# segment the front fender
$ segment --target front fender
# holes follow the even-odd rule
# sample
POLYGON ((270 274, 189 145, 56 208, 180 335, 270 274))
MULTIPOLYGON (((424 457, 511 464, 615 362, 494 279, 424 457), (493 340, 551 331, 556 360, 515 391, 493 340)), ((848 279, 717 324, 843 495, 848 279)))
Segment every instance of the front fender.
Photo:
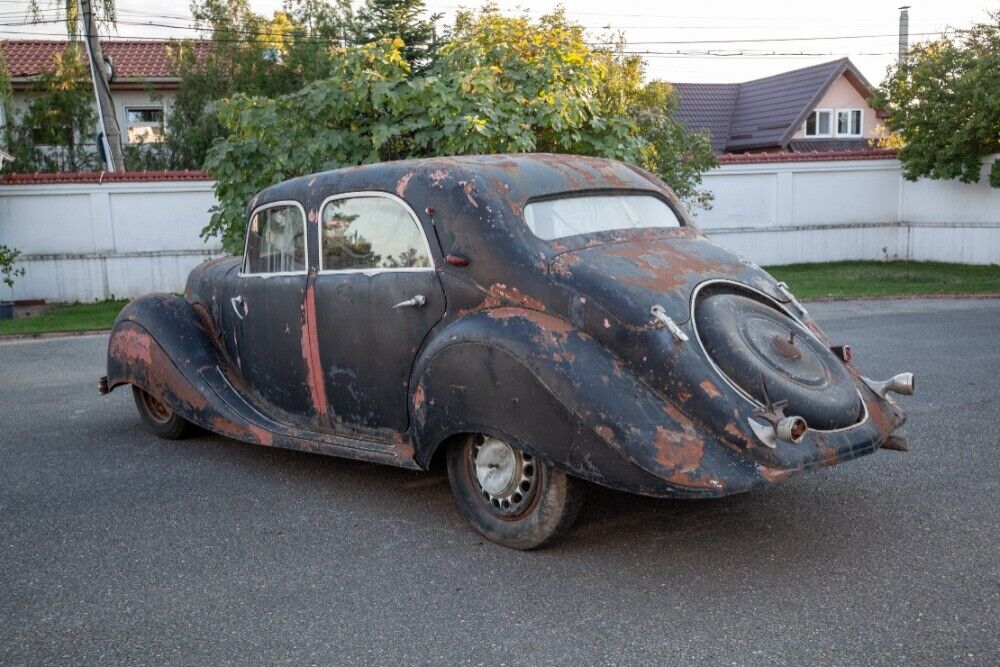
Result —
POLYGON ((123 384, 135 385, 171 407, 185 419, 206 429, 234 438, 258 444, 273 444, 268 432, 249 423, 220 396, 213 385, 213 380, 219 381, 220 387, 232 386, 220 376, 229 365, 216 340, 217 335, 206 312, 199 312, 199 307, 178 296, 167 294, 150 294, 132 301, 120 312, 110 335, 107 359, 107 382, 109 391, 123 384))
POLYGON ((650 495, 684 497, 711 497, 746 490, 768 480, 768 471, 732 450, 666 401, 592 337, 555 316, 520 308, 500 308, 466 315, 436 334, 415 365, 411 405, 418 462, 426 466, 439 443, 458 433, 479 432, 499 434, 565 472, 614 488, 650 495))
POLYGON ((138 386, 169 406, 185 419, 203 428, 228 437, 256 444, 372 461, 410 468, 418 468, 407 443, 380 446, 329 433, 307 431, 279 422, 265 414, 256 397, 245 385, 233 368, 218 342, 218 335, 207 312, 202 306, 169 294, 152 294, 133 301, 120 313, 109 339, 107 370, 108 390, 125 383, 138 386))

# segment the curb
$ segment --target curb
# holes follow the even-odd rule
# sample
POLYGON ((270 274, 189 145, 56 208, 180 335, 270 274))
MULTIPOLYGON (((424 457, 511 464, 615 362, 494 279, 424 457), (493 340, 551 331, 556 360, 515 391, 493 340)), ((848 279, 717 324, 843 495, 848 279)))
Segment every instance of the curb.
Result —
POLYGON ((12 334, 0 334, 0 342, 8 342, 30 340, 35 340, 86 337, 110 334, 111 329, 102 329, 100 330, 54 332, 12 334))
POLYGON ((835 296, 818 297, 802 299, 806 303, 812 302, 816 303, 825 302, 854 301, 894 301, 917 300, 940 300, 944 299, 957 300, 977 300, 1000 299, 1000 293, 951 294, 940 294, 916 295, 896 295, 862 296, 843 297, 835 296))

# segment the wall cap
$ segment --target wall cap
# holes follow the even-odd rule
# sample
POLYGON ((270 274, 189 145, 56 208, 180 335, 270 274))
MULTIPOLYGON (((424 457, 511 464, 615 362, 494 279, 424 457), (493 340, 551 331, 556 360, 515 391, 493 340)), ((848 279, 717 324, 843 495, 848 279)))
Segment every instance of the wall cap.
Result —
POLYGON ((178 170, 174 171, 164 170, 165 171, 87 172, 16 173, 6 173, 0 174, 0 185, 36 185, 82 183, 93 183, 97 184, 131 182, 165 182, 188 181, 210 181, 214 180, 207 172, 198 170, 178 170))

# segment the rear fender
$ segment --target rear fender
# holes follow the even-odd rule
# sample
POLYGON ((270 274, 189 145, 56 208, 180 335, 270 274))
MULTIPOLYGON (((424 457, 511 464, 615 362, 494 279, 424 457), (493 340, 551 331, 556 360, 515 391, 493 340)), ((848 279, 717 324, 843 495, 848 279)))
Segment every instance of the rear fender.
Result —
POLYGON ((438 333, 422 354, 415 366, 411 405, 418 462, 426 466, 438 445, 456 433, 482 432, 500 435, 565 472, 614 488, 651 495, 686 497, 716 496, 748 489, 762 480, 755 464, 732 451, 663 399, 593 338, 555 316, 519 308, 499 308, 465 316, 438 333))

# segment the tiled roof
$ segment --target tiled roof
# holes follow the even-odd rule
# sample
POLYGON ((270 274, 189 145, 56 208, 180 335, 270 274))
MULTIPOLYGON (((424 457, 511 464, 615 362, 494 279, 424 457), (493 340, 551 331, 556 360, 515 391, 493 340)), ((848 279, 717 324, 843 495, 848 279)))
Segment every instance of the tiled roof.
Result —
POLYGON ((202 171, 144 171, 122 172, 64 172, 42 173, 5 173, 0 176, 0 185, 23 185, 65 183, 88 183, 133 182, 186 181, 209 181, 214 179, 206 172, 202 171))
MULTIPOLYGON (((163 40, 101 40, 102 52, 113 60, 117 79, 148 79, 173 77, 168 56, 168 47, 179 43, 163 40)), ((4 40, 0 43, 12 78, 33 77, 52 70, 55 56, 66 49, 68 42, 64 40, 4 40)), ((210 42, 198 40, 193 43, 200 56, 207 51, 210 42)))
POLYGON ((698 84, 678 83, 673 84, 680 96, 680 103, 674 117, 683 122, 692 131, 707 129, 710 133, 713 149, 716 153, 725 151, 730 131, 730 126, 740 84, 698 84))
POLYGON ((718 156, 719 163, 723 165, 730 164, 744 164, 786 162, 834 161, 853 160, 867 160, 894 159, 898 157, 898 152, 894 149, 865 149, 867 150, 800 152, 796 153, 782 152, 759 153, 726 154, 718 156))
POLYGON ((711 130, 713 147, 718 151, 736 151, 785 145, 805 116, 814 106, 837 77, 848 72, 863 88, 869 85, 847 58, 841 59, 738 84, 714 84, 678 83, 674 85, 680 95, 680 99, 676 115, 691 131, 706 127, 711 130), (725 118, 726 108, 731 110, 729 118, 725 118))
POLYGON ((841 151, 851 151, 866 150, 870 148, 868 139, 862 138, 853 139, 831 138, 807 138, 805 139, 794 139, 787 142, 786 146, 788 150, 795 152, 818 152, 841 151))

